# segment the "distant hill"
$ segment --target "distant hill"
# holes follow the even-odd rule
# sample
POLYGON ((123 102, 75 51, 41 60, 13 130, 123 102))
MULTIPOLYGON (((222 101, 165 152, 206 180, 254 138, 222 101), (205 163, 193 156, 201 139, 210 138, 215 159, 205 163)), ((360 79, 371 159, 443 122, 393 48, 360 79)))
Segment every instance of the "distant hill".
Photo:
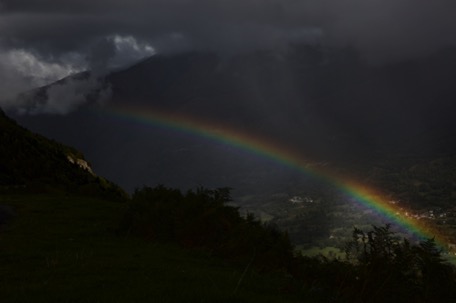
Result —
POLYGON ((74 148, 64 145, 34 133, 20 126, 13 120, 6 116, 0 108, 0 192, 52 192, 59 191, 73 193, 101 195, 120 198, 124 193, 118 186, 94 174, 89 163, 84 158, 83 154, 74 148))

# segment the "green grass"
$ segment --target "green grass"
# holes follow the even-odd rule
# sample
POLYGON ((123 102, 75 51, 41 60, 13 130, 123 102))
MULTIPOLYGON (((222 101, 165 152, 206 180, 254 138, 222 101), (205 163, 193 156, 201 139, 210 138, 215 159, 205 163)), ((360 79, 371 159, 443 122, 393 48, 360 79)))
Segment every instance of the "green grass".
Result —
POLYGON ((243 277, 244 268, 236 267, 219 259, 210 256, 208 252, 193 250, 186 250, 173 245, 157 244, 133 237, 117 236, 115 230, 125 207, 123 203, 88 198, 44 195, 12 195, 0 197, 0 204, 8 205, 14 208, 16 216, 10 223, 0 228, 0 303, 17 302, 181 302, 300 302, 298 288, 291 279, 280 275, 268 276, 260 275, 249 269, 243 277), (292 294, 286 291, 293 289, 292 294))

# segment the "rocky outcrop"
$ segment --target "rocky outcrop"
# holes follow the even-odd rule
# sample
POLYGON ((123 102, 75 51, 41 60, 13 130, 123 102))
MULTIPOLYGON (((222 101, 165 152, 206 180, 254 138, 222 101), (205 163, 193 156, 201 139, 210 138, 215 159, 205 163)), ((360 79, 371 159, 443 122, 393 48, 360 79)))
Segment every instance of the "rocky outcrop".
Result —
POLYGON ((67 155, 67 158, 70 163, 75 164, 84 170, 85 170, 90 173, 90 174, 95 175, 91 167, 88 162, 82 159, 73 157, 69 155, 67 155))

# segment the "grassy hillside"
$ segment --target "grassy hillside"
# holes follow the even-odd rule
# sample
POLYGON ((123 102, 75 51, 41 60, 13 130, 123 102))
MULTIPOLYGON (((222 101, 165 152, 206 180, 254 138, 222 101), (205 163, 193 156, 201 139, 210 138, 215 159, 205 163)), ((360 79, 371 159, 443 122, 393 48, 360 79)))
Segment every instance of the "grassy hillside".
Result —
POLYGON ((0 205, 8 205, 15 211, 15 218, 6 225, 0 225, 0 298, 1 303, 18 302, 210 302, 300 302, 295 295, 287 294, 287 289, 292 286, 292 281, 282 275, 259 275, 249 268, 233 266, 200 250, 186 250, 174 245, 159 244, 132 237, 116 235, 115 230, 126 204, 91 198, 80 198, 52 195, 0 195, 0 205))
POLYGON ((80 161, 89 165, 84 159, 83 154, 75 149, 33 133, 22 127, 5 115, 0 108, 0 192, 67 192, 85 194, 91 194, 101 196, 121 197, 125 194, 119 187, 83 168, 75 162, 80 161))

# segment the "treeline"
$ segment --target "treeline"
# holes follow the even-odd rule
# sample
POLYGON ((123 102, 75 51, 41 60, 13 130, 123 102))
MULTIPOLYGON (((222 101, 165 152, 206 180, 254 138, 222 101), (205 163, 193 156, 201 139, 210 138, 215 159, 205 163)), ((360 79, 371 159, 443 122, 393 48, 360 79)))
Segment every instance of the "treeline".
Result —
POLYGON ((424 240, 416 245, 412 244, 407 240, 399 237, 391 230, 389 224, 381 227, 373 226, 371 231, 366 232, 355 228, 352 235, 352 240, 347 243, 344 250, 346 258, 342 260, 334 259, 330 260, 322 256, 314 258, 299 257, 295 259, 299 265, 295 276, 316 291, 324 301, 335 302, 456 302, 456 272, 454 266, 446 262, 442 256, 442 252, 437 246, 433 239, 424 240))
POLYGON ((289 270, 293 259, 293 248, 287 234, 278 230, 275 226, 264 224, 255 219, 253 215, 241 216, 237 208, 226 204, 231 200, 229 188, 223 188, 212 190, 201 188, 183 193, 177 189, 173 189, 162 186, 158 186, 154 188, 145 187, 134 192, 122 225, 123 231, 140 235, 148 239, 161 242, 173 242, 189 248, 205 248, 215 255, 242 264, 250 263, 260 271, 272 271, 289 270))
POLYGON ((346 259, 328 259, 322 256, 316 257, 305 257, 296 252, 288 237, 287 233, 280 231, 274 226, 262 223, 251 215, 241 216, 237 208, 226 204, 231 201, 229 189, 223 188, 212 190, 201 188, 183 193, 179 190, 160 186, 153 188, 147 187, 134 191, 120 229, 125 233, 139 235, 151 241, 176 243, 189 248, 203 248, 215 256, 230 260, 240 265, 248 265, 261 272, 277 272, 290 276, 290 284, 283 288, 289 292, 295 292, 315 302, 454 302, 456 298, 456 277, 454 267, 446 262, 433 240, 429 239, 416 245, 399 237, 391 230, 389 225, 382 227, 375 227, 370 231, 354 230, 352 240, 347 243, 345 250, 346 259))

